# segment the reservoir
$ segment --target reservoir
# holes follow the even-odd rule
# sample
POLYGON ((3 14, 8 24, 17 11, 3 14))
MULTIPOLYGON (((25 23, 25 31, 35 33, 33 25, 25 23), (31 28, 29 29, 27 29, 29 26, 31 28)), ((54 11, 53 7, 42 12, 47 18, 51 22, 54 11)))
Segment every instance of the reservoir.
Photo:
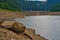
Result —
POLYGON ((49 40, 60 40, 60 16, 50 16, 44 15, 46 16, 28 16, 24 18, 16 19, 14 19, 18 22, 20 22, 24 24, 27 28, 31 28, 35 30, 36 30, 36 34, 39 34, 44 37, 48 39, 49 40))

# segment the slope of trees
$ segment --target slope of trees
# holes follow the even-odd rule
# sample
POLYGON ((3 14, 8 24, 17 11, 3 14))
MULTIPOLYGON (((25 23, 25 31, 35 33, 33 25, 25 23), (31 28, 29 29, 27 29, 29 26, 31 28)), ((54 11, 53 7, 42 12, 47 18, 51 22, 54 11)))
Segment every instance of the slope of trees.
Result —
POLYGON ((0 0, 0 8, 3 9, 15 11, 21 11, 19 7, 19 3, 16 2, 16 0, 0 0))
POLYGON ((49 10, 53 12, 60 11, 60 2, 58 2, 54 4, 50 7, 52 8, 49 10))

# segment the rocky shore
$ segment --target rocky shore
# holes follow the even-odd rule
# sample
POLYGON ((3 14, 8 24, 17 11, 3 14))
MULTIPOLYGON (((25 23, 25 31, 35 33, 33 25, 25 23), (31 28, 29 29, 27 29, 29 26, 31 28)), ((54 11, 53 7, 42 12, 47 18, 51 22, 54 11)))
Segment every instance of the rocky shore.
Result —
POLYGON ((49 40, 45 38, 40 36, 39 34, 35 34, 35 30, 27 28, 21 23, 16 22, 14 21, 10 21, 6 20, 4 21, 0 21, 0 40, 49 40))

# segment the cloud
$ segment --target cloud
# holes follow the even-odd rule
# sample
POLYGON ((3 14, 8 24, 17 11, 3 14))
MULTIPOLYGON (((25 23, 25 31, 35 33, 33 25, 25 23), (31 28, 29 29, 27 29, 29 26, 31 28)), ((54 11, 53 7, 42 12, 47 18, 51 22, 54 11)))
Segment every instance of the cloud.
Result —
POLYGON ((24 0, 27 1, 48 1, 46 0, 24 0))
POLYGON ((48 1, 46 0, 37 0, 40 1, 48 1))

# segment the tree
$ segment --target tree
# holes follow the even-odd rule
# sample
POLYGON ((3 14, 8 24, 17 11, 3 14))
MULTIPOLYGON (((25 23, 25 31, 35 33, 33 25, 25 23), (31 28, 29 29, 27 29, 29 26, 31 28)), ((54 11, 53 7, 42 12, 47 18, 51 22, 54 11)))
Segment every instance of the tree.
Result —
POLYGON ((0 8, 9 10, 16 11, 21 11, 19 7, 21 5, 17 5, 20 4, 15 1, 17 0, 0 0, 0 8))
POLYGON ((60 2, 56 2, 58 3, 53 4, 51 7, 50 11, 54 12, 55 11, 60 11, 60 2))

